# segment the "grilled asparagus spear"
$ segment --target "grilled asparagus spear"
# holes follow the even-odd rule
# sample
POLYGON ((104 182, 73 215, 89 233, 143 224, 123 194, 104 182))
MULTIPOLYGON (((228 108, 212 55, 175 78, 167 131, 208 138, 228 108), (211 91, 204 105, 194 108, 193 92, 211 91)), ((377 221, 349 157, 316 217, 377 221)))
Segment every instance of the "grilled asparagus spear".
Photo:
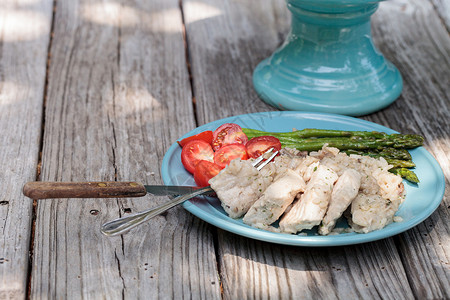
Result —
POLYGON ((419 180, 414 172, 408 169, 415 167, 410 154, 406 149, 412 149, 423 145, 424 138, 420 135, 406 134, 389 134, 381 132, 371 131, 352 131, 317 129, 306 129, 289 132, 266 132, 254 129, 242 128, 249 139, 255 137, 268 135, 276 137, 279 139, 283 147, 295 148, 302 151, 318 151, 326 144, 331 147, 334 147, 349 154, 367 155, 375 158, 382 157, 386 159, 388 163, 394 166, 390 171, 403 177, 404 178, 417 184, 419 180))

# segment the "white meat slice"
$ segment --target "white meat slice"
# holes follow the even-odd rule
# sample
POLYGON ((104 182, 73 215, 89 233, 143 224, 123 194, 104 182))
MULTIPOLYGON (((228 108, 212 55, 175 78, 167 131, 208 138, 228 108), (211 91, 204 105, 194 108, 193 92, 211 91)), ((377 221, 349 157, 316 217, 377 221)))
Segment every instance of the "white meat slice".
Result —
POLYGON ((353 201, 351 205, 351 219, 349 219, 349 224, 355 232, 363 233, 367 233, 371 231, 381 229, 393 222, 394 216, 402 200, 392 201, 384 198, 379 195, 369 195, 360 193, 353 201))
POLYGON ((314 151, 310 152, 310 156, 313 157, 317 158, 321 160, 328 157, 331 158, 335 157, 339 154, 340 150, 337 148, 333 147, 329 147, 326 145, 324 146, 323 146, 321 150, 317 151, 318 152, 314 151))
POLYGON ((232 218, 238 218, 244 215, 255 201, 257 200, 270 184, 273 179, 271 172, 273 172, 272 168, 268 165, 260 171, 251 165, 251 161, 235 159, 224 169, 216 176, 209 180, 209 184, 216 193, 221 202, 221 204, 226 213, 232 218))
POLYGON ((278 176, 282 176, 288 169, 295 170, 296 170, 301 163, 302 163, 305 158, 306 157, 294 155, 289 152, 284 148, 283 155, 276 156, 273 162, 274 163, 268 164, 273 166, 274 170, 274 175, 273 177, 275 181, 278 176))
POLYGON ((296 168, 295 170, 302 176, 306 183, 311 179, 312 174, 316 171, 319 164, 319 159, 309 156, 305 158, 301 161, 301 162, 296 168))
POLYGON ((319 165, 308 183, 305 192, 301 197, 298 202, 295 203, 288 213, 283 216, 280 222, 280 231, 288 233, 296 233, 304 229, 310 229, 315 226, 320 224, 326 212, 331 195, 334 182, 338 179, 338 175, 330 169, 322 165, 319 165))
POLYGON ((247 224, 258 228, 265 229, 279 218, 285 210, 293 201, 298 193, 304 191, 306 185, 303 179, 299 174, 289 168, 283 174, 278 176, 274 181, 265 191, 262 195, 250 208, 243 218, 243 222, 247 224))
POLYGON ((389 200, 393 202, 399 202, 399 205, 404 199, 405 193, 404 186, 402 182, 402 178, 399 176, 391 173, 385 172, 382 176, 377 176, 377 183, 380 187, 379 194, 384 198, 389 200))
POLYGON ((337 220, 341 217, 343 213, 355 198, 358 194, 359 189, 361 184, 361 174, 357 171, 353 169, 346 169, 343 173, 338 179, 335 184, 333 188, 329 205, 326 214, 318 231, 322 235, 328 235, 334 227, 337 220))

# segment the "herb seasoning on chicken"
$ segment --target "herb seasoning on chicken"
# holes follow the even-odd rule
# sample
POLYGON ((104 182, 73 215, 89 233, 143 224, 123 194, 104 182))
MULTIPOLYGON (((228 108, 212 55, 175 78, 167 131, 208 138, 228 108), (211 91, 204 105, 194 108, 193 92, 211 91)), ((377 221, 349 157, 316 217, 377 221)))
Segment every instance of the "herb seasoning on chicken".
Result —
POLYGON ((291 149, 285 148, 276 160, 260 171, 252 167, 250 162, 235 160, 215 177, 210 180, 211 187, 215 190, 225 211, 233 218, 243 217, 243 222, 257 228, 286 233, 297 234, 304 230, 318 226, 318 233, 322 235, 335 234, 342 231, 334 228, 338 220, 345 215, 348 219, 349 228, 345 230, 365 233, 380 229, 398 219, 394 216, 405 197, 405 193, 401 177, 387 171, 393 167, 387 163, 385 159, 344 153, 335 148, 325 146, 320 150, 307 154, 291 149))

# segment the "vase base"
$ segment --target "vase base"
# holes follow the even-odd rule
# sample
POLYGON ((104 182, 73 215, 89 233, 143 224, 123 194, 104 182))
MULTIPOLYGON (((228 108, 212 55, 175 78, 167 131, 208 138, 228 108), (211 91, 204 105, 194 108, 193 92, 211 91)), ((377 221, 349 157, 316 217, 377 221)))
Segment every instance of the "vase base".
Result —
POLYGON ((267 103, 282 110, 288 110, 311 111, 342 114, 352 116, 359 116, 369 114, 385 108, 393 102, 400 96, 402 89, 402 78, 397 68, 386 60, 381 69, 365 75, 358 74, 326 78, 319 74, 303 73, 288 66, 282 66, 271 63, 270 58, 263 61, 258 65, 253 74, 253 83, 258 96, 267 103))
POLYGON ((385 58, 372 41, 370 18, 378 6, 378 0, 363 1, 357 0, 346 1, 334 0, 317 1, 311 0, 287 0, 288 9, 292 12, 291 29, 283 44, 268 58, 262 61, 255 70, 253 76, 254 87, 261 98, 266 102, 280 109, 287 110, 302 110, 342 114, 354 116, 364 115, 380 110, 395 101, 402 92, 402 78, 397 68, 385 58))

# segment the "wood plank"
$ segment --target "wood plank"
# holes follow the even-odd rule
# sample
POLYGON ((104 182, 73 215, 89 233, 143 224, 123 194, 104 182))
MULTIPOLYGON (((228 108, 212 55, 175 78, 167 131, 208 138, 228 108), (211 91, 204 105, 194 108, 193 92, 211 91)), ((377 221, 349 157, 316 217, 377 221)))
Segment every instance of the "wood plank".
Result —
MULTIPOLYGON (((437 287, 425 287, 431 280, 420 285, 413 280, 411 288, 408 282, 412 276, 421 276, 405 252, 399 253, 393 238, 363 245, 329 249, 292 248, 252 241, 219 230, 219 261, 225 298, 294 298, 298 297, 315 298, 411 298, 422 295, 443 295, 446 279, 437 287)), ((195 1, 185 1, 184 8, 190 56, 199 123, 202 124, 221 118, 237 114, 274 109, 265 105, 257 98, 251 83, 251 74, 257 63, 272 52, 286 33, 288 19, 281 3, 267 1, 256 6, 250 4, 209 0, 201 2, 210 15, 202 18, 194 7, 199 4, 195 1), (272 5, 281 5, 276 9, 268 7, 272 5)), ((427 112, 420 111, 417 106, 399 107, 402 99, 384 111, 365 118, 401 131, 424 133, 427 138, 434 133, 442 138, 447 124, 439 118, 422 118, 422 113, 431 115, 436 112, 434 107, 446 107, 445 93, 426 104, 423 100, 427 112), (417 130, 419 125, 424 125, 422 120, 433 121, 438 132, 417 130), (415 122, 409 122, 412 115, 415 122)), ((408 48, 408 32, 417 25, 400 25, 387 9, 379 10, 375 24, 375 40, 383 49, 386 44, 393 43, 403 51, 387 52, 388 59, 398 54, 410 65, 415 58, 405 59, 410 54, 408 48), (380 27, 393 31, 381 31, 380 27)), ((415 81, 425 80, 427 89, 430 85, 437 85, 437 91, 442 92, 445 82, 428 80, 425 73, 416 71, 405 76, 406 85, 404 94, 415 88, 415 81)), ((428 73, 436 72, 440 78, 448 78, 448 68, 439 68, 439 59, 434 61, 435 69, 425 69, 428 73)), ((446 251, 441 250, 441 263, 435 263, 440 274, 446 274, 446 251)), ((425 44, 420 38, 410 40, 418 43, 417 49, 425 44)), ((436 54, 440 59, 446 48, 438 48, 436 54)), ((390 1, 392 5, 403 6, 405 1, 390 1)), ((442 150, 449 149, 447 139, 443 139, 442 150)), ((441 240, 447 242, 446 229, 443 228, 441 240)), ((412 5, 415 11, 422 6, 415 1, 412 5)), ((439 111, 440 117, 447 117, 447 110, 439 111)), ((441 153, 441 162, 448 163, 448 158, 441 153)), ((422 89, 413 91, 422 98, 420 92, 430 93, 422 89)), ((430 263, 430 254, 420 263, 430 263)), ((426 22, 423 14, 417 14, 421 22, 426 22)), ((425 54, 416 53, 422 60, 425 54)), ((442 30, 442 26, 438 27, 433 29, 442 30)), ((445 228, 447 223, 440 225, 445 228)))
MULTIPOLYGON (((42 180, 74 181, 79 180, 129 180, 157 184, 161 184, 160 165, 165 151, 179 136, 195 127, 189 78, 186 63, 182 32, 182 16, 177 1, 68 1, 58 1, 50 70, 42 165, 42 180)), ((124 214, 133 213, 166 201, 166 197, 146 197, 141 199, 77 199, 40 201, 37 210, 36 234, 31 291, 32 298, 145 298, 197 298, 218 299, 220 294, 213 240, 210 227, 194 218, 180 207, 155 218, 126 235, 110 238, 102 236, 99 230, 101 224, 124 214)))
POLYGON ((189 45, 190 60, 195 88, 194 93, 197 105, 197 118, 200 125, 217 119, 249 112, 265 111, 274 109, 260 100, 252 88, 252 71, 257 64, 274 50, 283 40, 285 34, 289 28, 289 22, 290 16, 287 11, 285 3, 281 1, 263 1, 257 5, 250 2, 244 1, 239 4, 229 1, 189 1, 183 1, 183 8, 189 45))
POLYGON ((0 299, 25 299, 27 288, 30 238, 33 209, 33 201, 22 195, 21 188, 27 181, 35 180, 39 155, 42 113, 44 95, 48 45, 50 37, 50 31, 52 15, 52 1, 42 0, 37 6, 30 6, 28 1, 1 1, 0 6, 0 162, 0 247, 0 299))
POLYGON ((450 4, 448 1, 444 0, 430 0, 433 5, 435 6, 435 10, 436 12, 442 20, 442 22, 446 24, 445 25, 448 31, 450 31, 450 4))
MULTIPOLYGON (((436 158, 444 172, 447 187, 450 182, 450 139, 449 135, 450 121, 450 59, 450 36, 448 30, 438 15, 445 15, 445 10, 437 8, 428 1, 390 1, 382 4, 379 11, 374 17, 374 33, 377 43, 382 51, 400 70, 404 78, 405 84, 402 95, 392 106, 380 113, 366 118, 402 132, 412 132, 422 134, 425 138, 425 148, 436 158)), ((427 220, 400 236, 399 243, 400 255, 408 275, 408 279, 416 297, 422 299, 450 299, 450 270, 448 258, 450 254, 450 217, 448 209, 450 204, 450 190, 447 188, 441 206, 427 220)))
POLYGON ((377 242, 354 246, 323 248, 315 248, 284 246, 260 242, 221 232, 219 236, 221 264, 221 272, 224 289, 225 299, 263 298, 292 299, 412 299, 413 295, 407 284, 407 278, 392 239, 387 239, 377 242))

